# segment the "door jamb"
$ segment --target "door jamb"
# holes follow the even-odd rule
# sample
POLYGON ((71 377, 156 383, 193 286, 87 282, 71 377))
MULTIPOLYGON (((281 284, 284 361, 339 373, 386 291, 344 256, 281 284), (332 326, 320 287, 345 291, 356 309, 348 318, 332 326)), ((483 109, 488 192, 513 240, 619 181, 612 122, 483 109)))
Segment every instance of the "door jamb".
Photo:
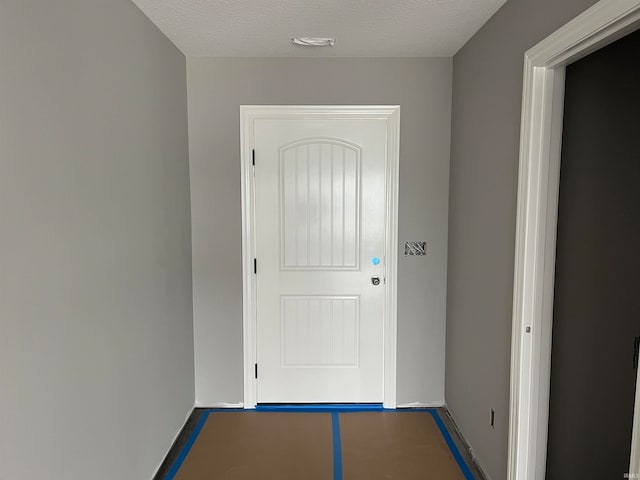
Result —
POLYGON ((253 161, 254 137, 254 121, 260 118, 342 118, 387 120, 386 182, 385 285, 385 301, 383 327, 383 355, 384 359, 383 374, 383 407, 396 409, 397 305, 398 222, 400 106, 262 106, 242 105, 240 109, 241 153, 242 243, 243 281, 243 360, 244 382, 244 409, 256 408, 257 401, 257 383, 253 366, 257 363, 256 278, 254 274, 255 242, 255 206, 253 161))
MULTIPOLYGON (((516 244, 514 266, 513 325, 512 337, 508 480, 543 480, 545 475, 549 401, 553 299, 561 137, 562 129, 565 66, 633 31, 640 20, 640 0, 602 0, 526 52, 524 66, 518 189, 516 244)), ((640 422, 637 408, 631 464, 640 464, 640 422)), ((636 392, 636 405, 640 404, 640 392, 636 392)))

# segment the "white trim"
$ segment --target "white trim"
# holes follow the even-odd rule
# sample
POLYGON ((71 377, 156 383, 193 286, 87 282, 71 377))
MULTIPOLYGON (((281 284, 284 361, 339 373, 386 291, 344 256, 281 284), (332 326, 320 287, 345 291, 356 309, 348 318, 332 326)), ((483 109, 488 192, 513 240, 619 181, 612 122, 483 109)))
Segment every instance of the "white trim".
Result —
POLYGON ((254 365, 256 361, 256 316, 255 275, 253 275, 253 261, 256 246, 254 239, 254 202, 252 158, 252 151, 254 144, 254 121, 259 118, 325 118, 384 119, 387 123, 386 219, 387 223, 385 242, 386 269, 384 327, 384 378, 383 407, 396 409, 397 306, 398 221, 399 165, 399 140, 400 106, 240 106, 241 136, 241 165, 243 289, 243 350, 244 372, 244 408, 255 408, 257 401, 256 382, 254 376, 254 365))
POLYGON ((608 44, 633 30, 633 23, 640 21, 640 0, 602 0, 525 53, 520 148, 516 242, 514 269, 514 284, 508 476, 508 480, 541 480, 545 477, 550 375, 552 315, 561 136, 562 130, 564 79, 564 66, 608 44))
POLYGON ((206 404, 196 404, 196 408, 206 408, 227 409, 235 409, 244 408, 244 404, 241 402, 235 403, 217 402, 206 404))
POLYGON ((413 402, 397 405, 397 409, 420 408, 437 408, 446 407, 445 402, 441 401, 435 401, 433 402, 413 402))

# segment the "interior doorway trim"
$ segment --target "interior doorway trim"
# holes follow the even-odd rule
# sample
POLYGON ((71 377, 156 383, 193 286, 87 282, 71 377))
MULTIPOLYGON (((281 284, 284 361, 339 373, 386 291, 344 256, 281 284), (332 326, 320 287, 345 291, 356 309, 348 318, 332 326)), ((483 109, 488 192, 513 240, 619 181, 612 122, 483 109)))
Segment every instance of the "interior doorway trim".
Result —
POLYGON ((508 473, 508 480, 543 480, 545 475, 549 402, 554 277, 560 160, 563 112, 565 66, 633 31, 640 20, 640 0, 602 0, 532 48, 525 53, 519 165, 517 220, 514 278, 508 473))
POLYGON ((254 124, 256 119, 273 118, 379 119, 387 122, 385 241, 386 270, 385 299, 383 326, 383 355, 384 359, 383 374, 383 407, 396 409, 397 306, 398 221, 399 161, 400 106, 244 106, 240 106, 241 148, 242 246, 243 276, 243 338, 244 408, 255 408, 257 401, 257 385, 254 369, 256 363, 257 327, 256 304, 256 278, 254 274, 255 242, 255 204, 252 153, 254 146, 254 124))

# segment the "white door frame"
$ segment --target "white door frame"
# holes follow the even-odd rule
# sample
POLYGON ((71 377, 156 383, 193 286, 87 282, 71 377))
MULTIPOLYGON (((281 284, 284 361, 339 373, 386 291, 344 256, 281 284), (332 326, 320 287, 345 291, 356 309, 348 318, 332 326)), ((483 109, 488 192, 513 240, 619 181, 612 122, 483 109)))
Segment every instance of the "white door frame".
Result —
POLYGON ((244 373, 244 408, 255 408, 257 401, 257 384, 254 372, 256 361, 257 330, 256 315, 256 278, 254 274, 255 242, 255 220, 253 156, 254 142, 254 123, 256 119, 273 118, 378 119, 387 121, 386 184, 385 279, 385 307, 383 325, 384 386, 383 403, 384 408, 396 408, 397 303, 398 222, 399 152, 400 106, 240 106, 241 134, 241 163, 243 291, 243 351, 244 373))
MULTIPOLYGON (((517 221, 514 273, 513 322, 512 340, 508 480, 543 480, 545 475, 549 401, 553 300, 560 158, 563 111, 565 66, 634 30, 634 24, 640 20, 640 0, 602 0, 529 50, 525 53, 519 167, 517 221)), ((636 421, 633 444, 638 446, 640 431, 640 421, 636 421)), ((637 447, 633 453, 637 465, 639 452, 637 447)))

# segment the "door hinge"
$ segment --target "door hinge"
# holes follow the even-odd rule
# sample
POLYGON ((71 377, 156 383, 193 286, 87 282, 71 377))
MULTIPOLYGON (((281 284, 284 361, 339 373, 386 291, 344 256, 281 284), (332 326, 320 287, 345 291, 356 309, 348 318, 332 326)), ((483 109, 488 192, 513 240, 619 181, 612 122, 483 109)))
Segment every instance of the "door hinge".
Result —
POLYGON ((254 274, 257 274, 257 260, 258 259, 254 258, 254 274))
POLYGON ((258 377, 258 365, 256 362, 254 365, 255 379, 259 378, 258 377))
POLYGON ((253 149, 252 152, 252 165, 255 166, 255 149, 253 149))

